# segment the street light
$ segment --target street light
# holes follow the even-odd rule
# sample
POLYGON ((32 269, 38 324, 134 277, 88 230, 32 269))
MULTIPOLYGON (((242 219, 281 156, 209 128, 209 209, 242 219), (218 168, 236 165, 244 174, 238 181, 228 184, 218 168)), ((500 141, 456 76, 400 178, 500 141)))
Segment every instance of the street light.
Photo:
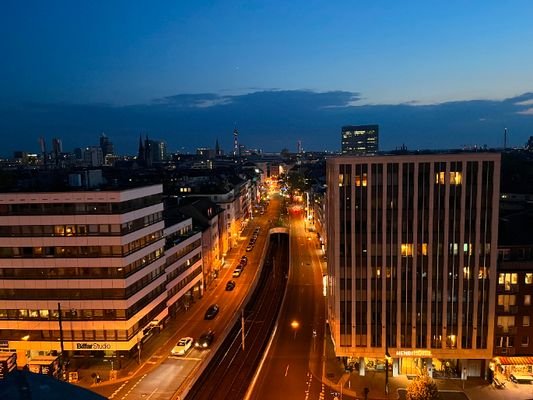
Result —
POLYGON ((294 320, 291 323, 291 327, 293 328, 294 332, 294 339, 296 339, 296 334, 300 324, 299 323, 298 321, 294 320))

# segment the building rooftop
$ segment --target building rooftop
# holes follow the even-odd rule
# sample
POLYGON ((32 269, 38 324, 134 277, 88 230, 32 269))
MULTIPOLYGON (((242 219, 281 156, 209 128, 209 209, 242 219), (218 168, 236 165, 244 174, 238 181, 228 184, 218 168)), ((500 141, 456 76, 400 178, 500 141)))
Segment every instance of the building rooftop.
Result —
POLYGON ((14 400, 36 400, 40 399, 53 400, 75 399, 78 400, 104 400, 106 398, 87 389, 79 387, 69 383, 61 381, 47 375, 32 373, 28 371, 13 371, 5 376, 4 380, 0 380, 0 398, 14 400))

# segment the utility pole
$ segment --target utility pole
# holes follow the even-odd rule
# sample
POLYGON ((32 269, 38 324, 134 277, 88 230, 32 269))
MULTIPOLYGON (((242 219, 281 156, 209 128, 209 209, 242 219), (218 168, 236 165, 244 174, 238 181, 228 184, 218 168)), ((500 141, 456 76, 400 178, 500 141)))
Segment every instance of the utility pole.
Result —
POLYGON ((139 335, 137 338, 138 360, 138 363, 140 366, 141 362, 141 343, 139 335))
POLYGON ((60 344, 61 353, 60 356, 60 367, 62 374, 63 372, 64 364, 63 360, 64 356, 64 340, 62 322, 62 315, 60 303, 58 301, 58 320, 59 324, 60 344))

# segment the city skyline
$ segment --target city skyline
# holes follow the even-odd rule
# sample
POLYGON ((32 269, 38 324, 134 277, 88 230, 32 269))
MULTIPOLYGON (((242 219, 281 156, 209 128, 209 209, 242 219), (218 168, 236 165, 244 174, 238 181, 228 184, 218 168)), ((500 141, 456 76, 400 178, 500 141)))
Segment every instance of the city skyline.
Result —
POLYGON ((112 137, 119 153, 134 154, 139 133, 168 142, 169 151, 192 151, 197 147, 213 146, 218 138, 223 149, 231 149, 231 133, 236 125, 246 146, 267 151, 295 150, 300 139, 305 150, 340 150, 339 127, 350 124, 379 124, 382 128, 382 149, 392 149, 404 144, 411 149, 475 146, 502 147, 503 128, 508 128, 510 146, 522 146, 532 133, 533 107, 533 83, 529 77, 533 56, 528 46, 533 38, 533 6, 525 1, 514 2, 512 8, 500 3, 482 2, 430 4, 418 0, 405 5, 385 2, 366 4, 315 2, 196 2, 186 5, 167 2, 156 8, 137 3, 77 4, 61 1, 45 4, 33 1, 23 6, 17 2, 5 2, 0 27, 5 40, 0 45, 3 61, 0 72, 4 82, 0 97, 0 134, 11 139, 4 144, 2 155, 11 155, 14 150, 38 151, 38 137, 61 137, 66 149, 93 144, 101 131, 112 137))

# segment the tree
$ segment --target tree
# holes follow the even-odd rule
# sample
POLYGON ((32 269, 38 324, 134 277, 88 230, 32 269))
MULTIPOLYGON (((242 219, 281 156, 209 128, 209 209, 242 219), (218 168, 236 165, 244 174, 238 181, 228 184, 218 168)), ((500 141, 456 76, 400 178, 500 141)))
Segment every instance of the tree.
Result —
POLYGON ((427 373, 423 373, 422 375, 418 376, 415 380, 411 381, 407 387, 406 400, 439 400, 440 398, 437 386, 435 382, 431 379, 427 373))

